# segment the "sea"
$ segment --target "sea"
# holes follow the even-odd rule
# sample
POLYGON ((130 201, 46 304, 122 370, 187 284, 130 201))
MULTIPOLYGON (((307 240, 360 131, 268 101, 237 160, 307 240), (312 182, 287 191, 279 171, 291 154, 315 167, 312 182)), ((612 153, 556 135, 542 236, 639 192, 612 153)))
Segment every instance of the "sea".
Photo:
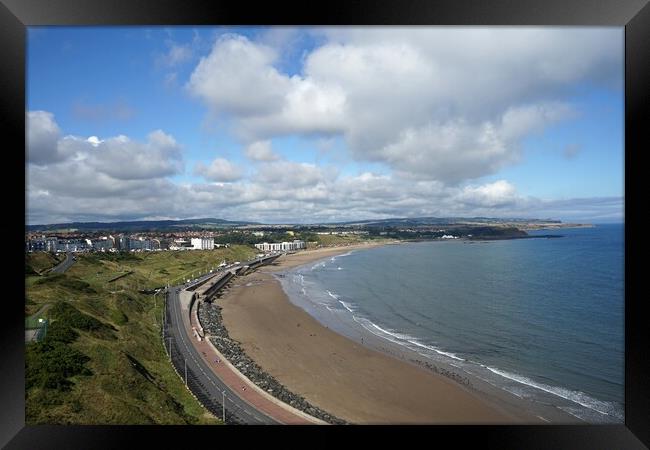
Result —
POLYGON ((624 224, 603 224, 592 227, 529 231, 539 238, 490 241, 449 240, 404 243, 351 251, 289 270, 279 279, 290 300, 330 328, 357 341, 369 333, 390 344, 415 352, 432 363, 446 364, 461 374, 488 384, 530 405, 537 404, 556 408, 582 421, 590 423, 624 423, 624 224), (548 234, 562 235, 558 238, 541 237, 548 234))

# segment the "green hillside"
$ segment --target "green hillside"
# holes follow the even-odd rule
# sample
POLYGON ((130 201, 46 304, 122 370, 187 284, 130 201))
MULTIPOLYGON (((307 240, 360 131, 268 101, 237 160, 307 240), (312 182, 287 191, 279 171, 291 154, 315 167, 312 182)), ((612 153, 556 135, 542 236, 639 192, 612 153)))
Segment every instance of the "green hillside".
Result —
MULTIPOLYGON (((160 339, 162 307, 161 297, 144 294, 137 291, 161 286, 177 278, 184 277, 215 266, 225 259, 229 262, 246 260, 255 254, 254 249, 242 245, 209 251, 162 252, 133 254, 96 254, 78 255, 78 261, 64 274, 44 275, 26 274, 26 292, 25 315, 30 316, 48 305, 43 314, 51 323, 43 342, 26 344, 26 423, 31 424, 214 424, 221 423, 205 410, 189 392, 170 364, 160 339), (131 273, 112 282, 108 280, 131 273)), ((36 254, 26 256, 26 266, 43 256, 36 254)))

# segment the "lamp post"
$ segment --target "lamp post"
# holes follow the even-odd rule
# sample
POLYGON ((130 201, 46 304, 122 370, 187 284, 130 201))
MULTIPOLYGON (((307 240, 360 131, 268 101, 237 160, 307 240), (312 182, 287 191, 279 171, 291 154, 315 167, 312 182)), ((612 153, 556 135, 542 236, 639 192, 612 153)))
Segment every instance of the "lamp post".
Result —
POLYGON ((222 391, 222 420, 225 424, 225 391, 226 390, 222 391))

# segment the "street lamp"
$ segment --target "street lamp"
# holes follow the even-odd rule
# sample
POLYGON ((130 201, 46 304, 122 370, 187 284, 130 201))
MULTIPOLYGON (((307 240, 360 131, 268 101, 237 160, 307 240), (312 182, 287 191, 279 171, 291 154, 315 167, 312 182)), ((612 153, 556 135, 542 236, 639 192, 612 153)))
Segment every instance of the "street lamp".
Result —
POLYGON ((225 391, 226 390, 222 391, 222 420, 225 424, 225 391))

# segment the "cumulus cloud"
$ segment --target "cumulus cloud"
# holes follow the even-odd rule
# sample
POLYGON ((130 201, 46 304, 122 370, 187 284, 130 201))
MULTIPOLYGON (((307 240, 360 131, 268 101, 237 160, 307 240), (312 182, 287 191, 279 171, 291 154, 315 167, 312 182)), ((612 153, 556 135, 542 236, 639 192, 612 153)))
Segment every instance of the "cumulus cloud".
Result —
POLYGON ((204 57, 191 75, 186 88, 215 111, 233 115, 235 129, 243 139, 251 141, 291 134, 337 134, 343 136, 354 160, 383 162, 405 175, 454 183, 477 178, 519 160, 523 138, 576 115, 572 106, 561 100, 580 81, 621 87, 622 35, 620 30, 528 28, 450 28, 446 27, 414 28, 391 27, 387 28, 324 28, 313 31, 325 41, 305 56, 301 73, 289 76, 276 68, 277 53, 269 45, 231 34, 219 37, 208 57, 204 57))
POLYGON ((246 147, 244 151, 246 157, 254 161, 271 161, 278 160, 279 156, 272 151, 271 142, 267 140, 265 141, 258 141, 254 142, 246 147))
POLYGON ((518 199, 514 186, 505 180, 500 180, 495 182, 479 186, 465 186, 457 197, 458 200, 469 206, 492 207, 511 205, 518 199))
MULTIPOLYGON (((168 177, 183 171, 182 146, 170 135, 158 129, 142 141, 125 136, 64 136, 51 113, 44 111, 29 111, 27 137, 28 205, 29 223, 76 220, 211 216, 272 222, 315 222, 413 216, 474 216, 572 218, 582 219, 622 217, 622 198, 546 200, 523 195, 509 180, 486 182, 481 179, 525 158, 521 145, 527 137, 581 114, 569 101, 577 85, 588 83, 620 89, 622 82, 622 30, 611 29, 395 27, 362 29, 347 27, 312 29, 317 45, 289 68, 278 48, 295 47, 296 30, 262 34, 257 41, 235 34, 221 35, 196 65, 184 85, 186 92, 208 107, 210 120, 229 125, 241 142, 243 155, 253 163, 249 171, 222 157, 195 164, 194 173, 204 178, 200 182, 174 183, 168 177), (272 148, 273 138, 287 135, 314 138, 312 142, 336 142, 337 162, 359 162, 357 174, 331 167, 282 159, 272 148)), ((170 45, 164 65, 171 68, 189 60, 187 47, 170 45)), ((167 77, 168 84, 182 83, 180 69, 167 77)), ((563 151, 568 158, 578 151, 570 146, 563 151)), ((331 154, 322 150, 320 157, 332 161, 331 154)))
POLYGON ((119 180, 149 179, 168 176, 181 172, 183 168, 182 155, 181 149, 172 136, 165 133, 161 130, 156 130, 149 134, 146 142, 135 141, 126 136, 122 135, 101 140, 96 135, 86 139, 75 136, 66 136, 58 141, 58 146, 65 154, 76 155, 76 160, 83 160, 84 164, 99 172, 119 180))
POLYGON ((318 184, 325 183, 333 184, 336 180, 337 172, 336 168, 330 167, 322 168, 313 164, 288 161, 284 160, 280 161, 268 162, 258 165, 254 179, 275 189, 279 187, 292 188, 303 188, 309 186, 317 186, 318 184))
POLYGON ((139 142, 122 135, 101 139, 97 137, 61 136, 61 131, 52 114, 44 111, 28 112, 27 129, 28 138, 26 167, 28 216, 31 224, 37 221, 55 221, 61 218, 76 220, 86 217, 133 217, 162 212, 173 207, 173 200, 179 193, 177 186, 165 178, 182 170, 182 154, 180 146, 173 137, 160 130, 154 131, 148 135, 146 142, 139 142))
POLYGON ((59 149, 58 144, 61 132, 59 127, 54 118, 52 113, 44 111, 29 111, 26 116, 27 138, 27 152, 26 159, 33 164, 45 164, 60 161, 65 159, 66 155, 59 149))
POLYGON ((223 158, 215 159, 207 166, 200 162, 195 166, 194 173, 203 177, 208 180, 219 182, 231 182, 242 178, 243 171, 238 166, 223 158))
POLYGON ((237 35, 223 35, 215 43, 210 54, 202 58, 193 72, 187 85, 189 92, 207 102, 210 107, 216 111, 229 112, 244 116, 248 116, 278 110, 282 105, 284 96, 289 89, 289 79, 278 72, 272 65, 277 55, 271 47, 251 43, 247 38, 237 35))
POLYGON ((344 130, 343 111, 345 104, 344 94, 338 86, 320 84, 314 80, 296 75, 290 77, 279 72, 273 65, 278 56, 272 47, 252 42, 243 36, 228 34, 220 37, 207 57, 202 58, 192 74, 186 86, 190 93, 207 103, 212 111, 230 113, 242 118, 237 131, 242 135, 252 139, 280 134, 301 133, 335 133, 344 130))

